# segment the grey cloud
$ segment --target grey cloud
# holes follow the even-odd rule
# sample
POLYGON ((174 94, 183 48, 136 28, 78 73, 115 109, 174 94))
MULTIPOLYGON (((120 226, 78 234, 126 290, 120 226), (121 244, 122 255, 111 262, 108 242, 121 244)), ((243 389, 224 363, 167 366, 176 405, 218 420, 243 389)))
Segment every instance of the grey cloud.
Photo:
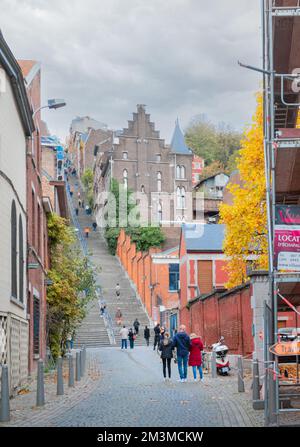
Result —
POLYGON ((217 0, 209 2, 202 0, 87 0, 50 0, 0 0, 1 14, 0 26, 6 39, 17 57, 41 60, 43 69, 43 97, 64 97, 69 105, 64 109, 44 114, 51 130, 61 136, 66 134, 71 120, 76 115, 89 114, 112 127, 124 127, 138 103, 145 103, 162 136, 169 140, 172 132, 175 119, 178 115, 184 128, 195 114, 204 113, 212 120, 229 122, 233 127, 242 128, 251 118, 255 105, 254 92, 258 89, 260 80, 259 75, 237 67, 237 60, 241 59, 251 64, 260 65, 260 0, 217 0))

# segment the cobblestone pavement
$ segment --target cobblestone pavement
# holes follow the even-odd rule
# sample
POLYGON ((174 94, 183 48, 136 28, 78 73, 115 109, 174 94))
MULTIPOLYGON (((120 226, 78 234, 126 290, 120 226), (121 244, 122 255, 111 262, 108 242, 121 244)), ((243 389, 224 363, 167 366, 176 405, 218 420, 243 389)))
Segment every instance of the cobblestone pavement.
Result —
POLYGON ((252 410, 250 395, 250 383, 246 382, 246 393, 237 393, 237 381, 235 376, 212 379, 205 375, 203 383, 194 383, 190 375, 188 383, 178 383, 177 366, 172 363, 172 382, 163 382, 160 357, 150 348, 138 346, 133 350, 122 351, 117 347, 88 350, 90 373, 87 378, 66 396, 60 397, 53 396, 43 409, 32 408, 27 412, 15 404, 12 413, 12 423, 6 425, 31 426, 115 427, 119 426, 152 427, 247 426, 263 426, 263 412, 252 410), (102 374, 99 378, 99 367, 102 374))

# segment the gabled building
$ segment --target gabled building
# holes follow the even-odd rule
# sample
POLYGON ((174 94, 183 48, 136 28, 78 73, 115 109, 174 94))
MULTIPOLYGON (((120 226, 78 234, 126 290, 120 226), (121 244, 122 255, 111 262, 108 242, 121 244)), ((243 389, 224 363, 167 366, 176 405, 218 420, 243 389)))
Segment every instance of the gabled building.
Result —
POLYGON ((22 71, 0 31, 0 173, 0 195, 1 217, 0 248, 0 364, 9 364, 10 384, 11 390, 15 389, 26 379, 28 371, 29 332, 28 317, 29 309, 27 301, 27 237, 26 154, 32 151, 32 142, 31 137, 35 129, 31 108, 24 83, 22 71))
POLYGON ((64 148, 56 136, 47 135, 42 137, 41 141, 42 151, 42 176, 43 202, 47 213, 48 212, 54 212, 65 219, 69 219, 69 213, 66 189, 66 184, 64 174, 64 148))
MULTIPOLYGON (((222 172, 199 181, 194 187, 194 191, 203 194, 203 216, 204 222, 211 223, 217 223, 219 219, 219 207, 223 201, 224 193, 226 186, 229 180, 229 176, 222 172)), ((196 208, 196 201, 194 197, 193 209, 194 208, 193 219, 199 219, 197 214, 200 212, 196 208)))
POLYGON ((206 224, 183 224, 181 234, 179 254, 180 261, 180 307, 183 311, 188 302, 200 294, 206 294, 211 292, 216 289, 223 289, 228 279, 224 267, 226 264, 226 258, 222 248, 225 232, 225 226, 217 224, 216 225, 206 224))
MULTIPOLYGON (((105 152, 101 158, 97 159, 95 169, 97 173, 95 187, 98 193, 107 192, 112 177, 135 193, 139 194, 138 198, 142 216, 151 221, 160 222, 191 220, 192 216, 192 200, 188 195, 192 190, 192 167, 193 153, 185 144, 184 137, 177 120, 175 126, 173 137, 170 145, 166 145, 164 139, 160 138, 159 131, 155 130, 155 124, 151 122, 144 105, 139 104, 132 120, 128 121, 128 126, 116 135, 110 149, 105 152)), ((104 204, 101 195, 95 198, 96 207, 99 212, 99 221, 104 212, 103 208, 104 204)))

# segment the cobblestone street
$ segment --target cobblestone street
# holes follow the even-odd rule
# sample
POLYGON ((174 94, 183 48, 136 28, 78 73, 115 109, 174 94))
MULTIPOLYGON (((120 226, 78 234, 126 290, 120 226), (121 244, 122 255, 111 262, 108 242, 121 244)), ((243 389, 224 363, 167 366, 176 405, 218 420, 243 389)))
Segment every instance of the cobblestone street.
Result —
POLYGON ((163 382, 160 358, 151 348, 138 346, 133 350, 122 351, 118 348, 101 348, 88 351, 89 375, 63 397, 55 397, 55 387, 48 388, 47 405, 41 409, 34 407, 35 392, 11 400, 12 420, 8 426, 26 426, 119 427, 180 427, 261 426, 263 422, 262 412, 253 410, 250 397, 250 383, 246 382, 246 393, 238 393, 236 376, 212 379, 204 375, 204 383, 194 383, 190 375, 188 383, 178 383, 177 366, 172 363, 172 382, 163 382), (30 399, 32 407, 28 410, 30 399))

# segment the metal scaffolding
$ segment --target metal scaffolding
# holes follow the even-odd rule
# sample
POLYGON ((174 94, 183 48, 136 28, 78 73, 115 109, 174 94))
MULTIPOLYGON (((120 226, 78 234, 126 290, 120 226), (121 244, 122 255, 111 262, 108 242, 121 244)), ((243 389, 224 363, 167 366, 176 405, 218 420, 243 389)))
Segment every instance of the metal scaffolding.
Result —
MULTIPOLYGON (((278 291, 281 283, 286 282, 295 283, 300 282, 300 275, 294 272, 279 272, 274 261, 275 221, 276 203, 280 203, 276 182, 276 169, 278 169, 278 151, 284 151, 288 148, 296 151, 300 150, 300 138, 280 138, 280 128, 292 128, 296 126, 296 120, 299 107, 299 93, 293 91, 293 82, 299 81, 299 73, 280 73, 280 59, 282 52, 279 45, 274 45, 275 33, 283 29, 283 24, 294 26, 294 21, 300 21, 300 0, 261 0, 262 22, 263 77, 264 133, 264 143, 266 188, 269 258, 269 305, 265 305, 265 351, 265 417, 267 425, 279 425, 279 415, 284 412, 300 411, 300 408, 283 408, 282 386, 280 385, 279 374, 278 357, 268 349, 279 340, 278 323, 278 291)), ((296 199, 298 204, 300 196, 296 194, 296 199)), ((299 192, 300 190, 300 177, 299 179, 299 192)), ((300 53, 299 55, 299 67, 300 65, 300 53)))

